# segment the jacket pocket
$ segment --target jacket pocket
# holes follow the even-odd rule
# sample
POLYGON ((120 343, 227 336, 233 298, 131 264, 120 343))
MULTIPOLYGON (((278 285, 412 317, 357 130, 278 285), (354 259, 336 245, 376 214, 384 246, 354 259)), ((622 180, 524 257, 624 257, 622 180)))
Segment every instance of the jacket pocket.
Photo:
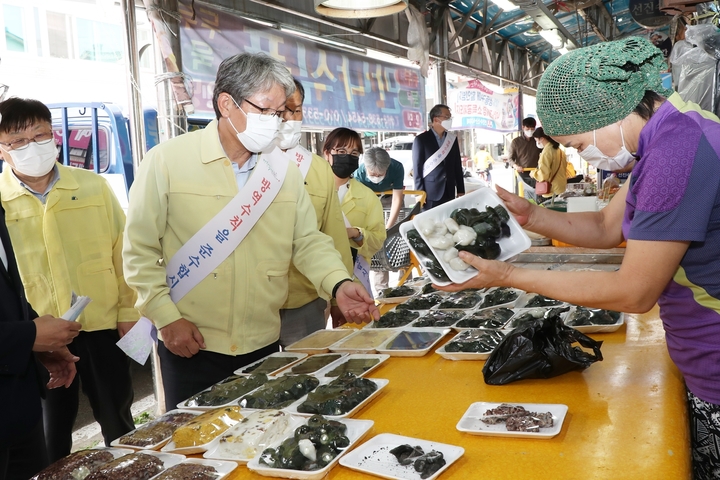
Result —
POLYGON ((256 268, 259 275, 259 280, 262 284, 257 286, 259 292, 267 291, 268 298, 271 304, 278 300, 277 310, 283 305, 287 297, 288 287, 288 280, 289 266, 286 262, 270 261, 260 261, 256 268))
MULTIPOLYGON (((31 306, 40 316, 55 312, 54 297, 48 279, 42 274, 22 275, 22 281, 26 297, 31 306)), ((58 315, 60 315, 65 312, 59 312, 58 315)))
POLYGON ((82 323, 91 329, 95 326, 100 326, 112 321, 117 321, 117 307, 119 294, 117 278, 114 266, 110 257, 103 257, 81 263, 77 268, 77 279, 78 289, 77 294, 89 297, 92 301, 83 313, 86 320, 82 323))

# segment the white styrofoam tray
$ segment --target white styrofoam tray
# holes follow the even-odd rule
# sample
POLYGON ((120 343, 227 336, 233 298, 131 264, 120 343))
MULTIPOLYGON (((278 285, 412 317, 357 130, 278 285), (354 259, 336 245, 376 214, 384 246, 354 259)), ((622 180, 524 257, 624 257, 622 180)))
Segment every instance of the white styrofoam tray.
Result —
MULTIPOLYGON (((155 450, 159 449, 169 441, 171 437, 171 435, 161 441, 150 445, 140 447, 131 445, 121 444, 119 440, 123 437, 119 437, 111 442, 111 447, 117 447, 123 449, 142 450, 155 450)), ((189 413, 196 416, 202 414, 202 412, 198 410, 186 409, 174 409, 147 423, 152 423, 160 420, 166 416, 177 413, 189 413)), ((130 434, 143 427, 148 424, 144 424, 127 434, 130 434)))
POLYGON ((397 334, 375 350, 379 353, 383 353, 391 356, 406 357, 416 357, 423 356, 435 347, 451 330, 450 328, 410 328, 398 329, 397 334), (420 349, 394 349, 390 347, 397 337, 406 333, 421 335, 432 334, 437 334, 437 338, 424 348, 420 349))
MULTIPOLYGON (((445 347, 456 338, 461 335, 466 335, 465 331, 462 331, 461 331, 451 340, 435 351, 436 353, 449 360, 486 360, 492 352, 492 350, 488 352, 448 352, 445 347)), ((488 330, 474 329, 467 329, 466 331, 472 331, 482 334, 491 334, 492 332, 488 330)))
MULTIPOLYGON (((618 323, 605 325, 601 324, 596 324, 580 326, 573 326, 571 327, 583 333, 609 333, 617 331, 624 323, 625 314, 620 311, 620 316, 617 322, 618 323)), ((572 306, 569 311, 563 314, 563 320, 566 321, 569 316, 576 310, 577 306, 572 306)))
POLYGON ((265 372, 268 376, 274 375, 287 368, 307 356, 307 353, 287 352, 275 352, 263 358, 237 369, 234 373, 237 375, 250 375, 254 373, 259 373, 255 370, 246 372, 244 371, 253 367, 258 366, 270 358, 282 358, 287 359, 288 363, 271 371, 265 372))
MULTIPOLYGON (((424 240, 428 243, 428 236, 424 235, 419 227, 425 221, 429 220, 441 222, 450 217, 451 212, 458 208, 476 208, 482 212, 488 206, 493 207, 500 205, 505 206, 496 193, 489 188, 483 187, 471 193, 423 212, 415 216, 412 221, 424 240)), ((528 249, 531 245, 531 241, 512 214, 508 211, 510 217, 507 223, 511 233, 509 237, 502 237, 497 242, 501 250, 498 261, 507 260, 528 249)), ((463 271, 454 270, 442 258, 445 251, 434 248, 428 244, 430 249, 434 253, 445 272, 452 282, 459 284, 474 278, 478 271, 471 267, 463 271)))
MULTIPOLYGON (((370 395, 348 412, 340 415, 329 415, 323 414, 323 417, 337 420, 343 418, 348 418, 352 417, 363 408, 378 396, 382 390, 385 388, 390 381, 386 379, 367 378, 377 385, 377 389, 370 395)), ((303 413, 298 411, 298 407, 308 399, 310 392, 283 410, 293 415, 308 416, 314 415, 311 413, 303 413)), ((336 378, 325 377, 327 380, 322 383, 318 388, 324 384, 329 383, 336 378)))
POLYGON ((329 351, 329 346, 339 341, 353 333, 353 329, 325 329, 314 332, 286 347, 284 350, 288 352, 297 352, 309 354, 325 353, 329 351))
MULTIPOLYGON (((214 480, 221 480, 226 479, 231 472, 236 469, 238 464, 233 461, 227 461, 213 460, 194 458, 187 458, 179 464, 193 464, 209 466, 215 468, 217 475, 214 480)), ((165 472, 162 472, 150 479, 151 480, 155 479, 161 476, 165 472)))
MULTIPOLYGON (((349 446, 327 465, 321 469, 310 471, 293 470, 277 468, 273 468, 259 464, 259 456, 255 457, 248 462, 247 467, 252 471, 264 476, 286 478, 304 480, 319 480, 325 477, 329 472, 347 452, 353 448, 367 433, 374 424, 372 420, 342 419, 338 421, 347 425, 347 430, 346 434, 350 442, 349 446)), ((276 447, 282 443, 282 440, 273 445, 276 447)))
POLYGON ((390 451, 398 446, 406 444, 413 446, 420 446, 425 453, 435 450, 443 454, 446 464, 427 480, 433 480, 440 475, 464 454, 464 448, 457 446, 387 433, 383 433, 375 436, 346 455, 340 461, 342 466, 368 474, 390 479, 405 480, 420 480, 420 473, 415 470, 412 463, 406 466, 400 464, 390 451))
POLYGON ((445 280, 437 277, 430 272, 425 266, 425 262, 430 261, 428 257, 417 251, 408 240, 407 235, 408 231, 416 229, 416 228, 412 222, 405 222, 400 225, 399 231, 402 237, 417 258, 424 273, 435 285, 442 286, 450 285, 452 282, 449 280, 445 280))
POLYGON ((560 433, 566 415, 568 410, 568 406, 561 404, 542 404, 526 403, 504 402, 514 405, 521 406, 527 410, 532 412, 541 413, 550 412, 553 417, 553 426, 549 428, 544 428, 536 432, 508 431, 506 427, 505 423, 489 424, 484 423, 481 419, 486 411, 490 409, 497 408, 502 403, 492 402, 476 402, 471 404, 456 426, 457 430, 474 435, 481 435, 525 438, 548 439, 553 437, 560 433))
POLYGON ((348 354, 338 361, 319 372, 318 373, 317 377, 323 376, 327 378, 336 378, 329 375, 333 370, 352 360, 375 359, 379 361, 363 372, 357 372, 356 375, 361 376, 366 376, 378 367, 389 358, 389 355, 383 354, 348 354))

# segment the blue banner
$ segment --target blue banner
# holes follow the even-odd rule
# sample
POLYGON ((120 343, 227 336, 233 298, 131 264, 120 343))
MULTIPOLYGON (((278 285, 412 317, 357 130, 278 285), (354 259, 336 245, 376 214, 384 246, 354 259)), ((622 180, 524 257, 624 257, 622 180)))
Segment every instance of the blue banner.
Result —
POLYGON ((198 113, 213 113, 212 96, 217 69, 223 59, 241 52, 264 52, 282 62, 303 85, 306 93, 303 109, 305 128, 330 129, 342 126, 358 130, 408 132, 422 131, 425 127, 425 112, 424 79, 417 68, 399 66, 354 54, 339 51, 311 40, 307 40, 204 6, 195 5, 194 13, 187 0, 180 0, 179 9, 182 16, 181 37, 182 64, 184 72, 192 77, 194 87, 193 103, 198 113))

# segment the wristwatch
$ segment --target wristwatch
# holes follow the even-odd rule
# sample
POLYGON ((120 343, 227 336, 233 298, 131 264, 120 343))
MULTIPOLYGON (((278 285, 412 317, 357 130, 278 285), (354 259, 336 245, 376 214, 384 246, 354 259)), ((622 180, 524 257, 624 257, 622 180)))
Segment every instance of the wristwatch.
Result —
MULTIPOLYGON (((364 236, 361 230, 358 228, 359 235, 356 237, 354 237, 351 239, 357 243, 358 243, 364 239, 364 236)), ((357 228, 356 226, 355 228, 357 228)))

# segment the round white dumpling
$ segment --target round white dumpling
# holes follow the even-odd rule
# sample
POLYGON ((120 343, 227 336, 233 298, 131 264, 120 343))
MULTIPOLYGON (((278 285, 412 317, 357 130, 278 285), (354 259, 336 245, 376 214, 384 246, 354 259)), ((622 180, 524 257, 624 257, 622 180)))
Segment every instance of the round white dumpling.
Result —
POLYGON ((473 242, 477 238, 477 233, 470 227, 460 225, 458 231, 453 235, 453 239, 457 244, 465 246, 473 242))
POLYGON ((468 264, 458 257, 455 257, 448 262, 451 268, 455 270, 460 270, 458 271, 466 270, 469 266, 469 264, 468 264))
POLYGON ((423 219, 419 221, 417 226, 419 231, 424 235, 429 236, 434 235, 436 226, 436 222, 431 219, 423 219))
POLYGON ((435 234, 438 235, 444 235, 448 233, 448 229, 444 223, 438 222, 435 225, 435 234))
POLYGON ((453 258, 457 258, 459 254, 459 252, 456 248, 452 247, 452 248, 447 249, 443 255, 443 260, 446 262, 450 262, 453 258))
POLYGON ((428 244, 434 248, 441 250, 447 249, 453 246, 454 242, 452 236, 448 234, 449 235, 437 236, 432 236, 428 238, 428 244))
POLYGON ((298 448, 301 454, 312 462, 316 461, 317 457, 316 452, 316 448, 312 442, 308 439, 301 439, 298 443, 298 448))
POLYGON ((444 224, 449 232, 454 234, 458 231, 459 227, 458 223, 453 219, 451 218, 447 218, 444 220, 444 224))

